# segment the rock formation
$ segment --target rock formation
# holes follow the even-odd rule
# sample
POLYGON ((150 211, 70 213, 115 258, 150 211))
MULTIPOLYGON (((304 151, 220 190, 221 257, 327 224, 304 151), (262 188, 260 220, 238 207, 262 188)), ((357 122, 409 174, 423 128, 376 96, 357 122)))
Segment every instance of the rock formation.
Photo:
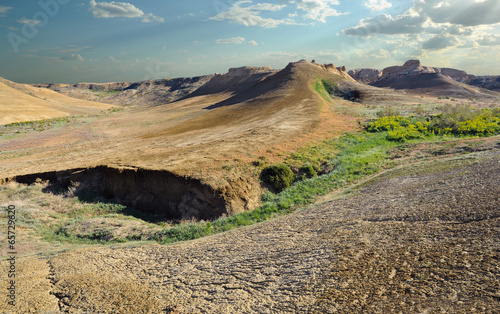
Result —
POLYGON ((377 69, 372 69, 367 68, 363 69, 358 69, 350 70, 348 73, 352 78, 361 83, 368 84, 377 81, 382 75, 382 71, 377 69))

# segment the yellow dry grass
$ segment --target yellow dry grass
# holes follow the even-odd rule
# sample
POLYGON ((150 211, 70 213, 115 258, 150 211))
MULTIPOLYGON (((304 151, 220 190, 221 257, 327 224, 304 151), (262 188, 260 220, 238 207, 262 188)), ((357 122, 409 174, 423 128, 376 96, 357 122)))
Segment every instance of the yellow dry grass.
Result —
POLYGON ((37 88, 21 84, 17 84, 3 80, 0 83, 0 125, 18 122, 39 120, 76 115, 94 114, 112 107, 111 105, 71 98, 43 88, 37 88))

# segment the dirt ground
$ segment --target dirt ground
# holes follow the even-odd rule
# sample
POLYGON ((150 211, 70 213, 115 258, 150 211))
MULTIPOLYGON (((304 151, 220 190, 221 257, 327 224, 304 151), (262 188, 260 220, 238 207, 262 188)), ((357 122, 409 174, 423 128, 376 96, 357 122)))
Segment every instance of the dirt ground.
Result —
POLYGON ((324 202, 288 216, 235 231, 194 241, 168 246, 154 244, 138 246, 97 247, 73 250, 48 256, 41 255, 20 259, 20 265, 35 265, 25 270, 20 269, 19 308, 58 313, 176 313, 331 313, 358 312, 381 313, 498 313, 500 294, 499 277, 500 239, 500 148, 498 143, 485 151, 397 168, 383 173, 324 202))
MULTIPOLYGON (((411 150, 393 152, 394 158, 411 159, 412 164, 385 172, 343 192, 325 197, 322 202, 288 216, 234 231, 189 242, 172 245, 133 243, 101 247, 60 246, 48 249, 46 244, 30 248, 30 253, 19 254, 16 263, 16 308, 7 307, 7 293, 0 293, 0 313, 338 313, 353 312, 388 313, 499 313, 500 201, 500 137, 493 137, 481 144, 458 144, 436 150, 429 144, 423 157, 436 159, 415 164, 411 150)), ((338 80, 337 76, 307 62, 300 62, 257 80, 251 90, 237 92, 218 86, 218 90, 156 107, 123 109, 79 118, 43 130, 19 129, 2 129, 0 145, 0 179, 19 175, 104 165, 169 171, 178 175, 200 179, 208 185, 233 187, 233 200, 245 200, 247 210, 258 205, 261 188, 257 175, 248 166, 261 155, 273 162, 298 149, 358 128, 364 113, 377 110, 372 103, 397 101, 400 107, 422 103, 431 110, 436 100, 368 88, 364 90, 365 104, 336 99, 332 103, 314 89, 314 83, 323 79, 338 80)), ((2 274, 8 273, 9 262, 4 259, 0 264, 2 274)), ((19 248, 28 247, 20 229, 19 248)), ((8 281, 1 280, 0 291, 8 291, 8 281)))

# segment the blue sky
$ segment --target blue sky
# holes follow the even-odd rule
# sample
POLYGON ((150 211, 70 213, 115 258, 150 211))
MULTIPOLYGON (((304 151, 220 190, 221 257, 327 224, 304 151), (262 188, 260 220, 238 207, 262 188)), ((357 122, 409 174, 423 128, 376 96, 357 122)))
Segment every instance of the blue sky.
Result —
POLYGON ((477 75, 500 75, 500 0, 266 0, 190 0, 184 1, 162 0, 133 1, 63 0, 0 0, 0 76, 22 83, 59 83, 131 81, 168 77, 184 77, 227 72, 228 68, 247 65, 283 68, 289 62, 304 59, 344 66, 350 69, 362 67, 382 68, 400 64, 409 59, 420 59, 424 65, 459 68, 477 75))

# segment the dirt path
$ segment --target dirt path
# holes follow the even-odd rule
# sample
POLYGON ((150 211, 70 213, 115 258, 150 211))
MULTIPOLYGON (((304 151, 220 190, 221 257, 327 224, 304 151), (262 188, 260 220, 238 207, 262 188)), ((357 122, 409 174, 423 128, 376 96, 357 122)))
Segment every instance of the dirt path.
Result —
MULTIPOLYGON (((164 310, 186 313, 307 313, 361 312, 382 313, 398 312, 441 313, 497 313, 500 305, 499 267, 500 249, 500 150, 486 151, 389 171, 332 200, 283 218, 220 235, 170 246, 148 245, 136 247, 92 248, 70 251, 51 258, 48 263, 53 271, 51 294, 57 296, 62 313, 96 313, 100 311, 119 313, 158 313, 164 310)), ((20 305, 28 302, 33 296, 19 295, 20 305)))

